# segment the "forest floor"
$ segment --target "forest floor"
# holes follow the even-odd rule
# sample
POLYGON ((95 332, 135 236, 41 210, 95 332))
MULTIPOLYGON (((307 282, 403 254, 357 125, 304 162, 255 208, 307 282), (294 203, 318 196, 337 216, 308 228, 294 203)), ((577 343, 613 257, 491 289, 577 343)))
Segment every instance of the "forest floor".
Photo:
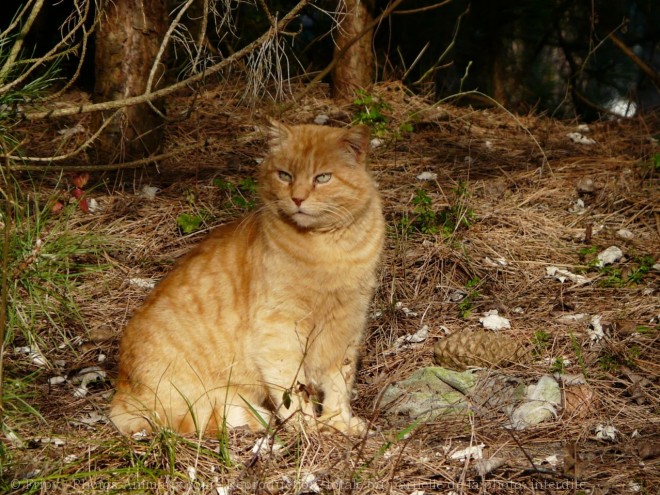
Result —
MULTIPOLYGON (((74 201, 57 213, 49 213, 59 194, 65 204, 76 174, 16 174, 17 195, 24 198, 11 240, 17 254, 10 258, 12 341, 4 356, 5 377, 0 490, 4 493, 230 493, 483 494, 657 494, 660 481, 660 183, 659 115, 591 123, 588 128, 542 116, 515 116, 497 107, 481 109, 432 104, 394 84, 382 84, 360 105, 339 106, 317 94, 277 116, 287 123, 308 123, 326 115, 330 125, 344 126, 358 118, 371 124, 376 135, 370 161, 384 201, 388 232, 379 285, 368 324, 353 408, 371 422, 372 435, 356 438, 279 429, 269 447, 254 448, 264 435, 236 429, 217 439, 183 438, 166 431, 139 440, 120 437, 105 416, 112 392, 122 328, 157 280, 211 228, 248 212, 256 198, 254 178, 266 141, 257 127, 271 110, 253 111, 231 103, 221 92, 203 94, 189 118, 168 127, 167 150, 204 140, 207 146, 165 160, 154 169, 112 174, 93 172, 84 189, 91 212, 83 212, 74 201), (381 401, 384 389, 423 367, 434 366, 434 346, 452 334, 483 334, 480 318, 491 309, 508 319, 511 328, 499 330, 499 340, 518 343, 516 359, 485 368, 518 384, 530 385, 549 375, 560 385, 561 399, 548 419, 525 428, 513 428, 506 408, 473 403, 471 412, 421 420, 395 412, 381 401), (600 267, 597 255, 615 245, 624 256, 600 267), (367 107, 381 119, 358 116, 367 107), (428 326, 412 343, 402 339, 428 326), (460 455, 470 446, 474 455, 460 455)), ((84 117, 35 124, 25 131, 32 154, 47 151, 59 131, 83 124, 64 148, 73 148, 89 135, 84 117)), ((170 101, 170 107, 186 107, 183 99, 170 101)))

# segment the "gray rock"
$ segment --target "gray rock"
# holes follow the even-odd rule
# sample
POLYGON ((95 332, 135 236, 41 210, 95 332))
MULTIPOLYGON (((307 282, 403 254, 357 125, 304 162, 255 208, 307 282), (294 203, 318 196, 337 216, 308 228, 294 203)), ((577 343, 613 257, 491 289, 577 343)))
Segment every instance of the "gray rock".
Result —
POLYGON ((385 391, 381 399, 381 405, 391 413, 408 416, 412 420, 430 421, 444 415, 459 414, 466 414, 468 410, 468 403, 462 391, 468 391, 475 383, 475 378, 471 372, 465 372, 461 373, 438 367, 421 368, 406 379, 390 385, 385 391))

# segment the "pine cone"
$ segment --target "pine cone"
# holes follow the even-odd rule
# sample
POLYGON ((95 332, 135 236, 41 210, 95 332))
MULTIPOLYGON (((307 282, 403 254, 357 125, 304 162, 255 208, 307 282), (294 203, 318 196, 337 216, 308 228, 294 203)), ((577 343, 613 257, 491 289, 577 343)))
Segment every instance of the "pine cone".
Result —
POLYGON ((479 367, 492 367, 504 362, 514 362, 524 354, 524 348, 515 340, 504 335, 482 330, 458 332, 453 334, 435 344, 434 351, 435 361, 438 365, 458 370, 463 370, 470 366, 479 367))

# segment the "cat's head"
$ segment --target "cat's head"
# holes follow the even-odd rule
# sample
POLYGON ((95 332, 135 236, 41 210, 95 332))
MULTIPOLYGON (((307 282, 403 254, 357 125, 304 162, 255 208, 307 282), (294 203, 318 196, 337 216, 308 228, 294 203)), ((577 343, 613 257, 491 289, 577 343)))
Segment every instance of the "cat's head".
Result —
POLYGON ((302 229, 309 230, 330 230, 347 226, 363 213, 376 194, 371 176, 367 168, 367 154, 369 143, 369 133, 367 127, 361 126, 345 129, 313 125, 290 126, 273 121, 268 129, 269 139, 269 153, 262 163, 260 173, 260 191, 265 206, 284 220, 302 229))

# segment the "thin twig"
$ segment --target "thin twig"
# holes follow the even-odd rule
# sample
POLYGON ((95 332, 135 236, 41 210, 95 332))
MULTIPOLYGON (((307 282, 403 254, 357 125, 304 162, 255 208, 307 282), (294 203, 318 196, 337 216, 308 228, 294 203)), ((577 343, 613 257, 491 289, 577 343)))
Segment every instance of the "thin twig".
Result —
POLYGON ((21 20, 25 13, 31 6, 35 0, 30 0, 26 2, 19 13, 15 15, 15 17, 11 23, 4 31, 0 32, 0 39, 4 39, 10 36, 10 33, 20 24, 21 20))
POLYGON ((196 53, 192 63, 193 71, 199 64, 199 60, 201 55, 204 50, 204 44, 206 37, 206 32, 208 28, 209 2, 209 0, 204 0, 203 5, 202 24, 200 28, 199 36, 197 40, 196 53))
POLYGON ((24 40, 32 26, 43 5, 44 0, 37 0, 37 1, 16 39, 5 62, 0 70, 0 85, 3 84, 14 65, 15 61, 22 49, 24 40))
POLYGON ((628 46, 613 33, 609 33, 609 38, 615 45, 653 81, 655 85, 660 87, 660 74, 644 61, 637 56, 628 46))
POLYGON ((454 0, 445 0, 438 3, 431 5, 414 9, 395 11, 391 14, 395 15, 399 15, 414 14, 424 12, 438 8, 446 5, 452 2, 454 0))
MULTIPOLYGON (((152 64, 144 92, 144 94, 151 94, 154 83, 154 79, 167 46, 175 30, 180 24, 182 18, 194 1, 195 0, 187 0, 187 1, 179 10, 179 11, 170 25, 161 43, 155 58, 152 64)), ((149 106, 161 119, 166 120, 166 116, 155 106, 151 100, 146 100, 149 106)))
MULTIPOLYGON (((54 170, 59 171, 101 171, 118 170, 135 168, 182 154, 189 151, 204 147, 207 143, 203 141, 186 146, 177 148, 171 151, 128 162, 112 164, 94 165, 56 165, 50 166, 13 164, 11 168, 14 171, 39 171, 41 172, 54 170)), ((1 170, 5 166, 0 166, 1 170)))
MULTIPOLYGON (((23 73, 12 81, 0 87, 0 93, 6 92, 21 84, 30 77, 33 72, 44 63, 49 60, 63 56, 65 54, 76 50, 67 49, 62 52, 58 51, 64 46, 66 46, 76 33, 84 24, 87 18, 83 17, 80 17, 78 21, 54 47, 41 57, 35 60, 33 64, 23 73)), ((4 83, 4 79, 0 78, 0 84, 4 83)))

